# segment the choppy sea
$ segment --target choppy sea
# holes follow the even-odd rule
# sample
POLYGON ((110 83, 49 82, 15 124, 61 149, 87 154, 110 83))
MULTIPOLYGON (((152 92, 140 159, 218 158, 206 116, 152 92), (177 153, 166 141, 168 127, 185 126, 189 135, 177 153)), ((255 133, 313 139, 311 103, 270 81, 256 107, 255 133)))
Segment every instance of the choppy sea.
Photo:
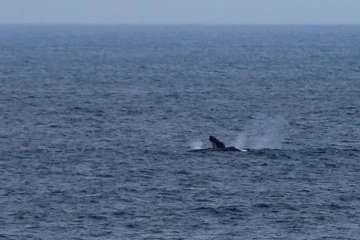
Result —
POLYGON ((325 26, 287 25, 282 26, 240 25, 0 25, 0 240, 90 239, 191 239, 204 240, 255 239, 314 240, 337 239, 360 240, 360 25, 325 26), (193 148, 209 148, 209 135, 215 136, 229 146, 248 149, 248 152, 187 152, 193 148))

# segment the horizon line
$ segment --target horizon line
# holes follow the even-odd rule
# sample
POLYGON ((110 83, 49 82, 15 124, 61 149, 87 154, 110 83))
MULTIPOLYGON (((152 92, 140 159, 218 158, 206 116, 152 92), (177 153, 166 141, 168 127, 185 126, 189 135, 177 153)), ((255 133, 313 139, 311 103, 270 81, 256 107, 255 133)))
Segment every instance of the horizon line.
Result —
POLYGON ((160 25, 214 25, 248 25, 256 25, 269 26, 273 25, 288 26, 300 25, 309 26, 323 25, 324 26, 329 25, 327 26, 352 25, 360 25, 360 23, 0 23, 0 25, 150 25, 155 25, 153 26, 160 25))

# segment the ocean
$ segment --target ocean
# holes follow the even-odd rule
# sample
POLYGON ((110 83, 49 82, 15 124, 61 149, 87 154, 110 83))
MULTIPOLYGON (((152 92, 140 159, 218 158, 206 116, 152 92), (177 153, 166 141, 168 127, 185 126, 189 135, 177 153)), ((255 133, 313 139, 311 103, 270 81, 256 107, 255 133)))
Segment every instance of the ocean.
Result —
POLYGON ((322 240, 327 239, 360 239, 360 106, 360 25, 68 25, 0 25, 0 240, 79 239, 130 239, 193 239, 197 240, 264 239, 322 240), (210 148, 209 135, 214 136, 229 146, 248 149, 248 152, 189 152, 190 148, 210 148))

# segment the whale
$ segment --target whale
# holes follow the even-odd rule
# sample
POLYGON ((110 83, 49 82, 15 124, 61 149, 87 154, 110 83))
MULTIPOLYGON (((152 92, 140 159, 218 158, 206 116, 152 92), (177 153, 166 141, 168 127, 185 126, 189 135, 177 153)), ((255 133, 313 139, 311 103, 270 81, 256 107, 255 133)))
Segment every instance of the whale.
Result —
POLYGON ((225 144, 213 136, 210 136, 209 139, 212 145, 212 148, 198 149, 193 149, 189 151, 192 152, 200 152, 217 151, 224 151, 241 152, 248 151, 244 149, 239 149, 232 146, 230 147, 226 147, 225 144))

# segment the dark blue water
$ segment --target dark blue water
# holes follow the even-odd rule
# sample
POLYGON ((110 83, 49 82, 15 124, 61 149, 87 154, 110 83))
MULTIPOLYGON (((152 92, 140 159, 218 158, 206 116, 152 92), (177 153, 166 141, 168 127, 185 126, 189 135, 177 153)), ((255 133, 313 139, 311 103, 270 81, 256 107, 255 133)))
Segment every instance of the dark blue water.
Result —
POLYGON ((71 26, 1 25, 0 33, 0 239, 240 239, 360 239, 360 234, 360 106, 360 26, 119 26, 71 26), (251 149, 247 152, 218 152, 194 153, 186 152, 192 147, 210 147, 209 135, 214 135, 227 145, 251 149))

